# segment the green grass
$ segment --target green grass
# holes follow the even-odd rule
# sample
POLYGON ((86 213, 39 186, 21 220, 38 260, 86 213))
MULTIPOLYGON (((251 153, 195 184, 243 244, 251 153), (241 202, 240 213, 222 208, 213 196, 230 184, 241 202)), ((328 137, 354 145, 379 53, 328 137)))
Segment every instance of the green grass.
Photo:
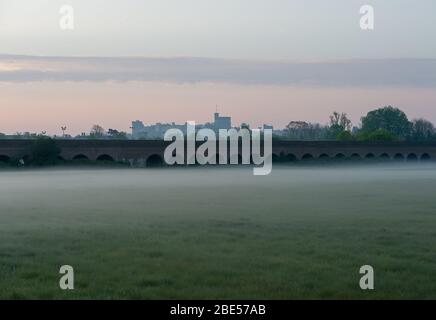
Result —
POLYGON ((254 177, 250 169, 230 169, 214 168, 143 170, 50 170, 15 172, 0 172, 0 298, 7 299, 96 299, 333 299, 390 299, 395 298, 436 299, 435 247, 436 241, 436 174, 435 165, 416 165, 409 166, 370 166, 338 168, 299 168, 275 167, 269 177, 254 177), (359 287, 359 268, 367 263, 375 268, 375 291, 362 291, 359 287), (59 290, 59 266, 71 264, 75 271, 75 291, 59 290))

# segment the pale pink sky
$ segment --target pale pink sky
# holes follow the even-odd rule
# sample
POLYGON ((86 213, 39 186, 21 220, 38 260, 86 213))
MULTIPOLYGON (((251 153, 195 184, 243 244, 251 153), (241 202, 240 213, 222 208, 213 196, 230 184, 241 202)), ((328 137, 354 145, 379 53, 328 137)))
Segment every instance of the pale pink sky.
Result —
POLYGON ((359 122, 360 117, 369 110, 389 104, 398 107, 406 112, 410 119, 424 117, 436 123, 436 90, 429 88, 405 88, 383 87, 377 88, 357 87, 318 87, 223 84, 209 83, 185 84, 140 81, 118 82, 61 82, 39 81, 19 83, 0 83, 0 132, 11 133, 28 131, 35 132, 46 131, 50 134, 61 134, 61 125, 67 125, 70 135, 88 131, 93 124, 99 124, 106 128, 115 128, 128 131, 132 120, 141 120, 148 124, 159 122, 172 122, 183 123, 189 120, 194 120, 200 123, 211 121, 217 103, 220 113, 232 116, 233 125, 238 125, 242 122, 249 122, 253 127, 268 123, 280 128, 292 120, 304 120, 314 122, 327 123, 329 114, 335 110, 348 113, 356 126, 359 122))

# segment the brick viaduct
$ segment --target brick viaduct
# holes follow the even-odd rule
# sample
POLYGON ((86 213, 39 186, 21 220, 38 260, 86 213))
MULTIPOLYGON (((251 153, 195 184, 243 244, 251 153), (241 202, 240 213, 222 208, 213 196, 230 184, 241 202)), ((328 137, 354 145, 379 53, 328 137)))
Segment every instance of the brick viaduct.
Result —
MULTIPOLYGON (((312 159, 348 159, 380 159, 404 161, 431 160, 436 160, 436 143, 417 143, 399 142, 377 143, 349 142, 323 141, 273 141, 273 161, 302 161, 312 159)), ((121 161, 128 162, 133 166, 144 166, 162 164, 164 151, 169 142, 142 140, 56 140, 61 150, 60 157, 65 160, 121 161)), ((6 162, 12 159, 28 159, 31 155, 33 140, 0 140, 0 161, 6 162)))

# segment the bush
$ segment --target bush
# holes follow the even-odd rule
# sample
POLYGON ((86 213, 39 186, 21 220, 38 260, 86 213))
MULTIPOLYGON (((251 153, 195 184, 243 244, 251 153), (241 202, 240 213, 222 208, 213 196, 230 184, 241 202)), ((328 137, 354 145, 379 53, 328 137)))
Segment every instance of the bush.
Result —
POLYGON ((379 129, 372 132, 361 132, 357 134, 357 139, 358 141, 371 142, 385 142, 396 141, 397 139, 395 135, 383 129, 379 129))
POLYGON ((388 138, 385 134, 386 131, 395 137, 402 139, 408 138, 411 133, 412 127, 412 123, 408 119, 405 113, 399 109, 391 106, 387 106, 379 109, 368 112, 368 114, 361 119, 362 123, 362 131, 370 134, 375 133, 377 134, 374 137, 380 136, 380 138, 388 138), (384 131, 377 131, 382 130, 384 131))
POLYGON ((57 145, 55 140, 48 137, 40 137, 36 139, 32 148, 32 163, 39 166, 44 165, 52 165, 58 162, 58 158, 61 150, 57 145))
POLYGON ((350 131, 343 131, 336 135, 336 140, 341 141, 353 141, 354 139, 354 138, 350 131))

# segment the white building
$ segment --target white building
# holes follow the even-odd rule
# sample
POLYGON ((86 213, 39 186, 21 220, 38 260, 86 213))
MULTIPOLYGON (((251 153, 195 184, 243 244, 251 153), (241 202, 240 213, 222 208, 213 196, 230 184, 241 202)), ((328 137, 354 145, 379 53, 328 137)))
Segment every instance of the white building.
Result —
MULTIPOLYGON (((153 125, 146 126, 141 120, 137 120, 132 122, 132 139, 163 139, 165 132, 169 129, 178 129, 182 131, 186 136, 186 123, 182 125, 173 123, 157 123, 153 125)), ((220 129, 224 129, 228 130, 232 128, 231 125, 231 117, 223 117, 218 114, 220 113, 214 113, 214 123, 209 123, 196 125, 196 130, 199 130, 203 128, 208 128, 216 131, 216 132, 220 129)))
POLYGON ((221 129, 225 129, 227 130, 231 129, 231 117, 227 117, 219 116, 221 115, 217 112, 215 113, 214 114, 214 127, 216 132, 221 129))

